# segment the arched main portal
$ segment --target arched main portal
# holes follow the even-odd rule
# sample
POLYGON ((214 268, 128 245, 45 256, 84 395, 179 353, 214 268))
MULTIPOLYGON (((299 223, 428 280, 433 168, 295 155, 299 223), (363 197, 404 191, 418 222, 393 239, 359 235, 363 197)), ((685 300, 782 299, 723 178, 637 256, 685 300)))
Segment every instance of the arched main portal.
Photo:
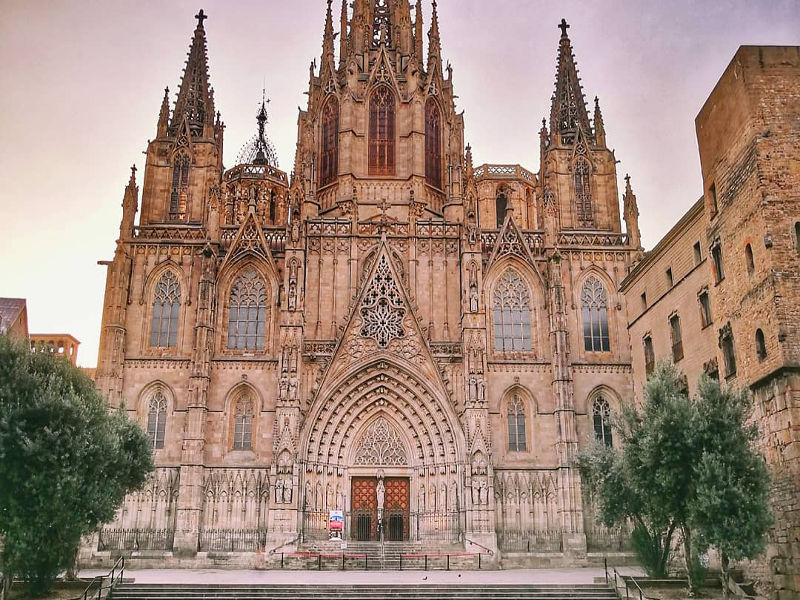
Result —
POLYGON ((328 537, 329 511, 340 510, 345 514, 345 539, 379 540, 382 528, 383 540, 435 540, 455 543, 463 537, 463 459, 464 437, 456 416, 446 399, 413 370, 388 359, 378 359, 350 369, 336 381, 323 387, 308 415, 301 438, 304 445, 300 453, 303 458, 302 532, 305 539, 320 539, 328 537))

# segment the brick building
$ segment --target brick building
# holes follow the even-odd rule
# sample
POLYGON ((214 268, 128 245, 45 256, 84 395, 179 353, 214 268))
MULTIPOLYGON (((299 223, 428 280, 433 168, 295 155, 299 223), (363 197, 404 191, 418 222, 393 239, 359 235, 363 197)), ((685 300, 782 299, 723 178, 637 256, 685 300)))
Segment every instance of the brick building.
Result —
POLYGON ((779 598, 792 598, 800 594, 800 333, 800 97, 800 47, 740 47, 698 115, 696 125, 705 194, 624 280, 620 289, 626 299, 636 397, 641 397, 642 386, 653 359, 671 358, 685 374, 690 390, 694 390, 698 376, 705 371, 731 385, 750 387, 755 399, 754 415, 761 432, 760 445, 772 474, 772 509, 777 520, 766 559, 779 598))

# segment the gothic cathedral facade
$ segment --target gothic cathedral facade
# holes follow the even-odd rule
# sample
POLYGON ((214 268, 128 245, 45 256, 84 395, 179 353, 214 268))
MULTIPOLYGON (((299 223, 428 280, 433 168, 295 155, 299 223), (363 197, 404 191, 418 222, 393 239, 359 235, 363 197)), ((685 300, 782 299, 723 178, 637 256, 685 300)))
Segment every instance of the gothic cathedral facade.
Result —
POLYGON ((94 550, 122 549, 133 534, 137 547, 191 555, 217 549, 259 550, 307 545, 328 538, 330 510, 343 511, 345 540, 392 540, 514 552, 522 550, 579 555, 624 544, 620 532, 600 531, 572 460, 577 448, 595 438, 615 445, 608 418, 632 394, 630 348, 619 285, 641 253, 635 198, 628 185, 621 220, 615 156, 608 146, 597 99, 590 120, 565 22, 561 23, 552 111, 539 132, 540 168, 536 173, 517 165, 475 164, 464 136, 464 114, 456 111, 452 67, 443 63, 435 1, 425 34, 421 0, 358 0, 342 3, 338 41, 328 0, 320 63, 311 62, 307 107, 299 113, 296 155, 291 176, 280 170, 265 132, 265 105, 257 115, 258 132, 231 169, 223 168, 223 126, 208 79, 204 14, 200 12, 174 107, 165 94, 154 139, 148 143, 140 203, 134 169, 124 194, 122 219, 114 259, 108 263, 97 384, 110 401, 146 426, 153 442, 156 473, 145 489, 127 499, 115 522, 101 530, 94 550))

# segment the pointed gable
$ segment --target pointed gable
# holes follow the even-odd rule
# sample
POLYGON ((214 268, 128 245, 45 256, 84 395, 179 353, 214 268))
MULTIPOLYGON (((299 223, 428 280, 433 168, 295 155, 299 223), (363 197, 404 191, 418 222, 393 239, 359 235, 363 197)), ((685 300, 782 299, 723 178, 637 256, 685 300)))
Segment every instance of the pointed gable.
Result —
POLYGON ((265 259, 274 270, 274 262, 259 220, 252 207, 247 216, 242 223, 229 249, 226 257, 221 268, 236 260, 243 255, 249 254, 265 259))
POLYGON ((517 256, 529 264, 533 266, 534 262, 532 255, 528 247, 524 236, 516 224, 511 214, 508 214, 497 237, 494 248, 488 263, 490 266, 502 258, 509 255, 517 256))

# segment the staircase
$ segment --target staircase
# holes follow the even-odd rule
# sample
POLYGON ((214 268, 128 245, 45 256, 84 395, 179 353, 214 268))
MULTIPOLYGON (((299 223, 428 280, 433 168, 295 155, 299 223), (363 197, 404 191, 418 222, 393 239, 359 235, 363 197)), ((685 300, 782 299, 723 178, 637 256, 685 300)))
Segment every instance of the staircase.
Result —
POLYGON ((109 597, 114 600, 337 600, 558 600, 616 600, 615 591, 603 584, 549 585, 543 584, 534 586, 512 585, 320 585, 202 585, 139 584, 125 583, 117 586, 109 597))
POLYGON ((306 546, 303 553, 287 555, 284 560, 284 568, 299 568, 329 570, 341 570, 343 559, 345 564, 344 569, 363 570, 471 570, 489 567, 489 555, 464 552, 463 546, 456 544, 401 542, 366 542, 350 541, 343 550, 340 542, 333 543, 323 542, 306 546))

